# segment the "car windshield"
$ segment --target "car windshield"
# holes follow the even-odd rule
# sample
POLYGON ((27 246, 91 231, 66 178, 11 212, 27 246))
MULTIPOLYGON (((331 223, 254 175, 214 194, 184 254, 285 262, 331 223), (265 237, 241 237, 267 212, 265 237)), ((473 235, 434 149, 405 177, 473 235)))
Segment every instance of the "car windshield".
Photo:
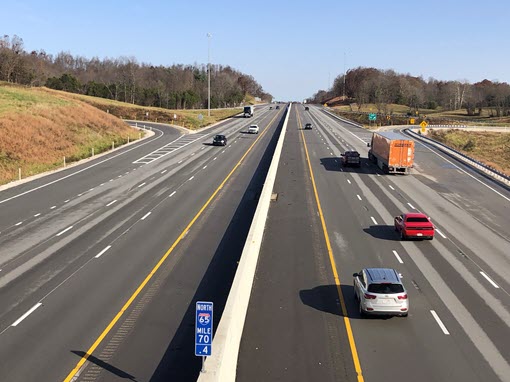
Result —
POLYGON ((408 217, 406 221, 409 222, 429 222, 429 220, 427 218, 423 217, 408 217))
POLYGON ((404 287, 400 284, 383 283, 379 284, 373 283, 375 284, 370 284, 368 287, 368 292, 386 294, 400 293, 404 292, 404 287))

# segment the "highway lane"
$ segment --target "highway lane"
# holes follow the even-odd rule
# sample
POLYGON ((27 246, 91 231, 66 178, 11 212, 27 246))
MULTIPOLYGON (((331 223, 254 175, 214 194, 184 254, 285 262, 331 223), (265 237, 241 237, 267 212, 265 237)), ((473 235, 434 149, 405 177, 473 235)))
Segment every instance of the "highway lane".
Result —
MULTIPOLYGON (((505 355, 509 354, 508 327, 510 320, 509 312, 508 277, 509 264, 507 235, 499 235, 498 231, 489 230, 479 217, 465 211, 446 199, 440 197, 420 181, 421 177, 391 177, 383 176, 372 178, 375 183, 360 187, 366 198, 373 199, 371 203, 380 217, 376 217, 380 224, 388 224, 391 231, 392 217, 404 210, 412 210, 411 206, 429 213, 441 229, 441 234, 432 242, 420 247, 411 243, 403 243, 404 248, 451 311, 452 319, 456 319, 487 361, 492 362, 491 366, 499 370, 499 374, 508 367, 508 358, 499 360, 499 354, 505 355), (391 180, 395 191, 382 181, 391 180), (421 247, 424 255, 420 256, 416 249, 421 247), (379 189, 384 196, 376 193, 379 189), (391 207, 390 200, 396 207, 391 207), (441 288, 444 282, 446 288, 441 288)), ((492 200, 497 206, 501 201, 501 196, 486 190, 478 195, 481 203, 490 204, 492 200)), ((391 233, 380 229, 375 223, 370 228, 379 239, 391 239, 391 233)), ((464 184, 466 189, 479 187, 479 182, 472 182, 470 177, 465 173, 464 184)), ((416 160, 419 165, 423 159, 418 154, 416 160)), ((355 145, 359 140, 355 139, 349 143, 355 145)), ((503 220, 509 217, 499 212, 503 220)), ((446 188, 451 185, 445 180, 446 188)), ((348 134, 342 137, 349 140, 348 134)), ((503 187, 500 192, 506 193, 503 187)), ((456 184, 458 179, 450 183, 456 184)))
MULTIPOLYGON (((341 289, 356 343, 365 380, 388 380, 394 377, 396 371, 417 380, 506 380, 509 360, 508 280, 501 279, 497 289, 480 273, 482 268, 489 277, 498 279, 498 274, 508 274, 507 241, 480 221, 432 191, 415 176, 402 177, 382 176, 376 167, 366 162, 361 169, 340 169, 339 154, 348 148, 356 148, 366 157, 366 131, 342 124, 313 109, 308 113, 297 107, 302 124, 312 121, 316 130, 303 131, 307 144, 334 256, 342 285, 341 289), (375 319, 359 320, 352 292, 352 273, 366 266, 391 266, 402 272, 410 295, 411 311, 409 318, 385 320, 375 319), (429 213, 444 233, 431 242, 399 242, 392 229, 392 216, 414 207, 429 213), (468 248, 474 244, 486 250, 480 257, 468 248), (458 235, 457 216, 466 228, 458 235), (444 333, 432 312, 443 322, 448 333, 444 333), (486 237, 478 241, 481 231, 486 237)), ((240 380, 249 373, 273 373, 286 380, 282 365, 288 364, 289 355, 278 353, 266 367, 264 353, 253 350, 261 343, 266 348, 286 347, 286 333, 293 332, 307 316, 294 314, 277 320, 268 336, 255 335, 258 320, 280 311, 276 305, 265 301, 281 301, 296 289, 282 281, 282 289, 274 288, 272 292, 257 282, 249 308, 252 313, 247 320, 238 368, 240 380)), ((295 274, 291 259, 308 240, 296 238, 286 251, 280 251, 281 243, 267 235, 260 258, 270 256, 271 260, 257 271, 263 277, 275 267, 289 279, 298 278, 302 284, 307 278, 301 274, 295 274), (286 261, 291 264, 284 272, 286 261), (280 254, 277 261, 273 253, 280 254)), ((308 291, 313 298, 302 303, 317 308, 324 316, 337 313, 323 303, 334 286, 321 283, 308 291)), ((320 347, 323 329, 318 325, 308 325, 306 331, 312 331, 319 339, 312 341, 296 341, 295 345, 315 359, 313 348, 320 347)), ((322 341, 322 346, 333 354, 350 350, 339 337, 331 341, 322 341), (330 342, 339 343, 337 347, 331 347, 330 342)), ((313 214, 307 219, 303 218, 298 222, 290 221, 288 231, 315 224, 313 214)), ((297 380, 307 380, 303 363, 291 364, 297 380)), ((285 305, 295 306, 294 313, 303 313, 298 301, 289 299, 285 305)), ((325 256, 324 250, 308 253, 313 257, 325 256)), ((318 270, 310 266, 306 277, 312 277, 318 270)), ((287 150, 304 150, 298 147, 290 148, 286 144, 287 150)), ((293 131, 289 125, 288 140, 293 131)), ((299 171, 307 171, 304 163, 299 171)), ((279 228, 268 226, 267 231, 279 228)), ((340 372, 336 379, 344 378, 340 372)), ((478 198, 487 198, 485 193, 478 198)))
MULTIPOLYGON (((177 246, 162 266, 118 322, 93 352, 80 375, 83 380, 111 380, 130 373, 144 378, 136 380, 156 380, 167 371, 179 369, 167 358, 162 360, 170 343, 177 343, 180 349, 194 340, 180 337, 189 327, 180 325, 197 290, 208 292, 219 302, 224 297, 240 251, 236 251, 243 241, 242 236, 254 206, 264 170, 259 164, 267 160, 275 131, 284 113, 265 109, 250 120, 236 119, 210 131, 227 132, 230 144, 226 147, 211 147, 211 137, 205 138, 123 176, 100 190, 93 190, 89 198, 67 203, 40 225, 21 225, 25 230, 16 237, 7 235, 2 238, 15 255, 2 271, 0 297, 3 307, 1 315, 0 372, 1 381, 62 380, 80 360, 160 259, 180 237, 182 244, 177 246), (216 190, 217 194, 188 233, 182 232, 216 190), (243 134, 247 124, 257 120, 261 127, 260 135, 243 134), (218 187, 253 144, 252 149, 222 187, 218 187), (58 222, 73 229, 60 231, 47 227, 58 222), (137 337, 137 347, 122 347, 121 342, 128 342, 137 337), (219 280, 209 274, 208 267, 217 273, 219 280), (150 330, 153 336, 146 337, 143 328, 150 330), (118 369, 118 363, 126 363, 125 369, 118 369), (208 275, 208 284, 202 281, 204 274, 208 275)), ((198 373, 196 358, 187 353, 178 360, 187 378, 198 373), (182 367, 186 361, 190 367, 182 367)), ((97 175, 90 171, 89 182, 97 182, 97 175)), ((37 191, 29 194, 39 201, 44 201, 37 191)))

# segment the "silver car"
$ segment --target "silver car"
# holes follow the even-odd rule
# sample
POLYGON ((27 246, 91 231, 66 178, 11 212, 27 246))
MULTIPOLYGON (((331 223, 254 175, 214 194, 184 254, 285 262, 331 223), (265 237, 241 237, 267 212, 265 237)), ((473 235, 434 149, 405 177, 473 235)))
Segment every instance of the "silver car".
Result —
POLYGON ((357 273, 353 273, 354 283, 354 291, 356 299, 359 301, 359 310, 360 316, 371 315, 390 315, 407 316, 409 309, 409 299, 405 288, 401 280, 401 276, 396 270, 388 268, 366 268, 357 273))

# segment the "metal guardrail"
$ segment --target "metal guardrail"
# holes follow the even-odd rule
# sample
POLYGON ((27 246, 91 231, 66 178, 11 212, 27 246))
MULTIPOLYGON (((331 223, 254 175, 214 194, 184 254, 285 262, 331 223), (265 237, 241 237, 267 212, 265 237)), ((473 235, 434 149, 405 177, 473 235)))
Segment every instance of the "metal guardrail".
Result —
POLYGON ((507 175, 487 165, 446 145, 431 138, 426 137, 420 134, 418 134, 408 127, 407 129, 403 130, 408 134, 417 139, 428 143, 434 146, 444 152, 479 170, 488 175, 494 179, 510 187, 510 176, 507 175))

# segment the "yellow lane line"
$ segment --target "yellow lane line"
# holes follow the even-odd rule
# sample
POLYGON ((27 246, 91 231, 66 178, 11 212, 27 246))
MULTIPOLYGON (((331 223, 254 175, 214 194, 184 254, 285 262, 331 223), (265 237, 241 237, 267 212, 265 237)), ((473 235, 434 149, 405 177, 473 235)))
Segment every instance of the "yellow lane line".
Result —
POLYGON ((64 380, 64 382, 69 382, 75 380, 75 375, 79 372, 81 368, 107 335, 140 293, 172 252, 185 236, 190 229, 203 212, 209 205, 221 189, 241 164, 245 158, 251 151, 255 145, 264 135, 268 130, 269 126, 273 123, 280 113, 278 113, 273 117, 264 130, 257 138, 230 172, 194 217, 159 261, 127 301, 119 312, 115 316, 69 374, 64 380))
POLYGON ((302 129, 301 119, 296 108, 296 111, 299 128, 300 128, 309 169, 315 197, 317 204, 328 253, 330 262, 334 277, 335 283, 341 306, 342 313, 346 329, 351 352, 358 382, 364 382, 360 363, 352 330, 349 318, 348 317, 347 311, 343 294, 341 290, 341 285, 337 270, 337 268, 332 249, 319 197, 308 151, 305 136, 302 129))

